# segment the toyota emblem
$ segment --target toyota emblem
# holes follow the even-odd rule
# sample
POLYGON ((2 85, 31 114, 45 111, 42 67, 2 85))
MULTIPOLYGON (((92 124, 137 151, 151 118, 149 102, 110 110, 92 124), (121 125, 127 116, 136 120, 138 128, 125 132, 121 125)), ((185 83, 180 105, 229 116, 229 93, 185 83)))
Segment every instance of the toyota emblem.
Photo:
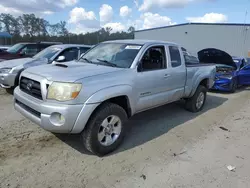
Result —
POLYGON ((31 91, 33 84, 33 82, 29 82, 26 87, 28 91, 31 91))

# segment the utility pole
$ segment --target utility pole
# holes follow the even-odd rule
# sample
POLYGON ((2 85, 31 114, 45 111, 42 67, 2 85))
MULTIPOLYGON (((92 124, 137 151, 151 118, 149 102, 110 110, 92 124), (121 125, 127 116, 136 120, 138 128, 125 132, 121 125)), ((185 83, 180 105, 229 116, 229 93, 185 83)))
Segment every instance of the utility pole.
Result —
POLYGON ((248 30, 248 26, 247 28, 246 23, 248 13, 246 9, 244 21, 243 33, 244 37, 243 42, 243 49, 242 56, 245 57, 246 57, 246 52, 247 50, 247 55, 248 57, 248 53, 249 49, 246 49, 246 42, 248 30))

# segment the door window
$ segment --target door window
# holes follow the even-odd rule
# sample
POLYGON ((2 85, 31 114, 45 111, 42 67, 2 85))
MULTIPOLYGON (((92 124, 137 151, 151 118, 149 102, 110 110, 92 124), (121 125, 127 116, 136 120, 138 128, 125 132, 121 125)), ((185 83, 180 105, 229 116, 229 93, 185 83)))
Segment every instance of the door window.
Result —
POLYGON ((40 51, 41 51, 50 46, 54 44, 39 44, 40 51))
POLYGON ((141 62, 141 71, 149 71, 153 70, 164 69, 166 66, 165 50, 164 46, 155 46, 157 47, 152 47, 147 50, 143 56, 141 62))
POLYGON ((176 67, 181 66, 181 58, 179 50, 177 46, 169 46, 169 50, 171 62, 172 67, 176 67))
POLYGON ((71 61, 77 59, 78 57, 78 49, 76 48, 70 48, 68 49, 67 49, 60 53, 59 56, 64 56, 65 58, 65 60, 63 62, 71 61))
POLYGON ((36 44, 29 44, 21 50, 21 53, 28 56, 33 56, 39 52, 38 47, 36 44))

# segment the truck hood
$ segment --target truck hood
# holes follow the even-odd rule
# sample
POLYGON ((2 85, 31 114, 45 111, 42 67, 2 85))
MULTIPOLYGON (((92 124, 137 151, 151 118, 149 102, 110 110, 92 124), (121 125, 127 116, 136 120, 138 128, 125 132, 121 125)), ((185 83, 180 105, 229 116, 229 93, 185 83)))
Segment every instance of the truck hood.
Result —
POLYGON ((51 81, 70 82, 74 82, 81 79, 102 74, 106 74, 109 73, 123 70, 124 69, 112 67, 100 65, 91 64, 87 63, 82 63, 74 61, 70 61, 72 62, 53 64, 45 65, 33 67, 28 69, 24 71, 24 75, 26 72, 44 77, 49 80, 51 81))
POLYGON ((224 65, 231 66, 237 69, 237 65, 236 64, 233 60, 232 56, 225 52, 221 50, 213 48, 206 48, 208 49, 204 49, 198 52, 198 57, 200 61, 201 62, 206 63, 210 63, 224 65))
POLYGON ((35 66, 47 64, 48 63, 48 59, 46 58, 41 58, 37 59, 33 59, 30 61, 24 64, 24 67, 25 69, 28 68, 35 66))
POLYGON ((23 58, 19 59, 7 60, 0 62, 0 68, 12 68, 17 66, 22 65, 29 62, 33 60, 32 58, 23 58))

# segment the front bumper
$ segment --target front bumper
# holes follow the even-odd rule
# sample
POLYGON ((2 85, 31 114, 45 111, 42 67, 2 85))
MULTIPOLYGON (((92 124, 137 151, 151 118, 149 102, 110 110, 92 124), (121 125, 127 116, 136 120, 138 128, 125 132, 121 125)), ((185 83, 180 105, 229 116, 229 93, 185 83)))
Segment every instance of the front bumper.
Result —
POLYGON ((17 87, 14 92, 14 106, 16 110, 29 119, 35 123, 39 125, 44 129, 51 132, 58 133, 80 133, 84 128, 88 120, 92 113, 99 104, 88 104, 68 105, 57 103, 45 102, 41 100, 35 98, 21 91, 19 87, 17 87), (59 121, 57 114, 62 114, 64 121, 59 121))
POLYGON ((214 84, 212 88, 212 89, 216 90, 225 91, 230 91, 231 89, 232 79, 217 79, 219 80, 215 80, 214 84))
POLYGON ((0 73, 0 86, 3 88, 10 88, 14 86, 15 86, 15 82, 17 75, 17 73, 0 73))

